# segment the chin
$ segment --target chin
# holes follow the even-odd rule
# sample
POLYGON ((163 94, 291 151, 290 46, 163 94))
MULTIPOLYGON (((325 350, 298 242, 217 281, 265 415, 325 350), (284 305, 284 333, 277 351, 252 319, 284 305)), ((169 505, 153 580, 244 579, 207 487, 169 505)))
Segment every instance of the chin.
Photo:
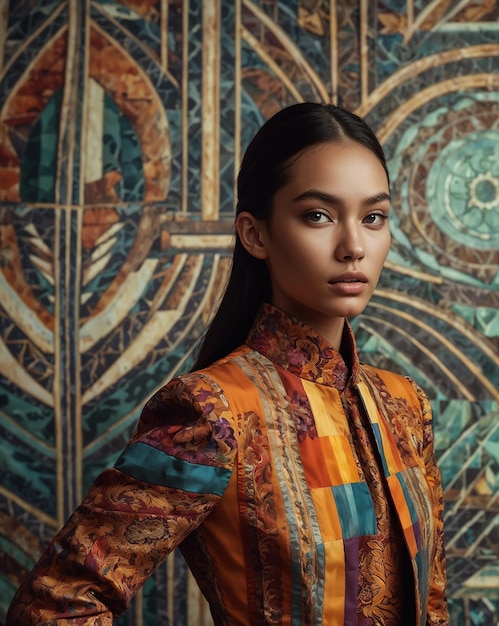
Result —
POLYGON ((365 310, 367 303, 357 306, 353 306, 345 307, 342 309, 338 310, 335 314, 336 317, 353 318, 361 314, 365 310))

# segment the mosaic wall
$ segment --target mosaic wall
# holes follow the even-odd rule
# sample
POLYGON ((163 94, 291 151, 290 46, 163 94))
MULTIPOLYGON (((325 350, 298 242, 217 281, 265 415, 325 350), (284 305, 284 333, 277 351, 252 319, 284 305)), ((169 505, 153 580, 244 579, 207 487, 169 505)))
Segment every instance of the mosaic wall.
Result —
MULTIPOLYGON (((379 288, 370 306, 354 323, 364 360, 412 375, 431 395, 436 421, 436 441, 445 490, 449 591, 453 626, 491 626, 498 623, 499 597, 499 355, 499 9, 497 1, 405 0, 121 0, 0 0, 0 601, 0 621, 18 583, 101 469, 113 463, 135 424, 141 406, 152 392, 186 364, 213 308, 225 272, 231 237, 234 181, 243 149, 262 122, 282 106, 304 100, 338 102, 366 117, 385 146, 393 184, 393 247, 379 288)), ((147 584, 118 624, 209 625, 209 614, 180 556, 174 553, 147 584)))

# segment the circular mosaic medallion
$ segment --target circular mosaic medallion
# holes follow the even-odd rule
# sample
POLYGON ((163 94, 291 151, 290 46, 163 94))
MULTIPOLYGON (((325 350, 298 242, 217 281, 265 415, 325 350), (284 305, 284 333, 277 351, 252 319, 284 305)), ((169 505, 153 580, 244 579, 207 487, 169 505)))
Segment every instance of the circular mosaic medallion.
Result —
POLYGON ((433 102, 420 109, 417 124, 402 124, 386 145, 392 183, 393 209, 392 230, 397 261, 402 262, 417 259, 421 266, 432 273, 468 284, 480 284, 490 289, 498 282, 497 266, 499 262, 499 121, 496 94, 482 93, 471 93, 452 102, 452 108, 433 102))
POLYGON ((437 225, 454 239, 470 247, 497 248, 499 244, 499 131, 485 131, 471 134, 464 138, 450 142, 442 151, 430 170, 426 187, 428 200, 433 209, 432 216, 437 225))

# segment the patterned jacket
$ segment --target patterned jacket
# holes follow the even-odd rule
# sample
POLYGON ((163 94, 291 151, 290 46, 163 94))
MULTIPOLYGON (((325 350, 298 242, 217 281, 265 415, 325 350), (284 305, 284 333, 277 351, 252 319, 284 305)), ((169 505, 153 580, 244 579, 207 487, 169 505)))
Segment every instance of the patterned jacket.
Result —
POLYGON ((359 364, 351 329, 346 325, 340 354, 311 329, 265 304, 245 345, 203 371, 182 375, 161 388, 145 406, 137 430, 113 469, 101 473, 89 493, 15 595, 6 626, 34 624, 106 625, 127 607, 133 595, 169 553, 178 545, 208 600, 216 626, 309 625, 338 626, 360 624, 447 626, 441 485, 434 457, 431 412, 427 398, 415 384, 405 377, 359 364))

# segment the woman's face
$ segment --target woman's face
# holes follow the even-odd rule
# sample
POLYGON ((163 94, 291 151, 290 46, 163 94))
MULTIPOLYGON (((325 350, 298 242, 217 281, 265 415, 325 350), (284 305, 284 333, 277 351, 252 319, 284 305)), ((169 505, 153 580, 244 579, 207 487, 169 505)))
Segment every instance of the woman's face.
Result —
POLYGON ((391 240, 388 221, 390 200, 387 176, 381 163, 369 149, 350 140, 340 143, 324 143, 305 150, 291 166, 290 181, 275 194, 271 219, 268 227, 262 224, 260 234, 272 283, 272 304, 307 323, 335 344, 340 341, 344 318, 360 314, 367 304, 375 288, 388 252, 391 240))

